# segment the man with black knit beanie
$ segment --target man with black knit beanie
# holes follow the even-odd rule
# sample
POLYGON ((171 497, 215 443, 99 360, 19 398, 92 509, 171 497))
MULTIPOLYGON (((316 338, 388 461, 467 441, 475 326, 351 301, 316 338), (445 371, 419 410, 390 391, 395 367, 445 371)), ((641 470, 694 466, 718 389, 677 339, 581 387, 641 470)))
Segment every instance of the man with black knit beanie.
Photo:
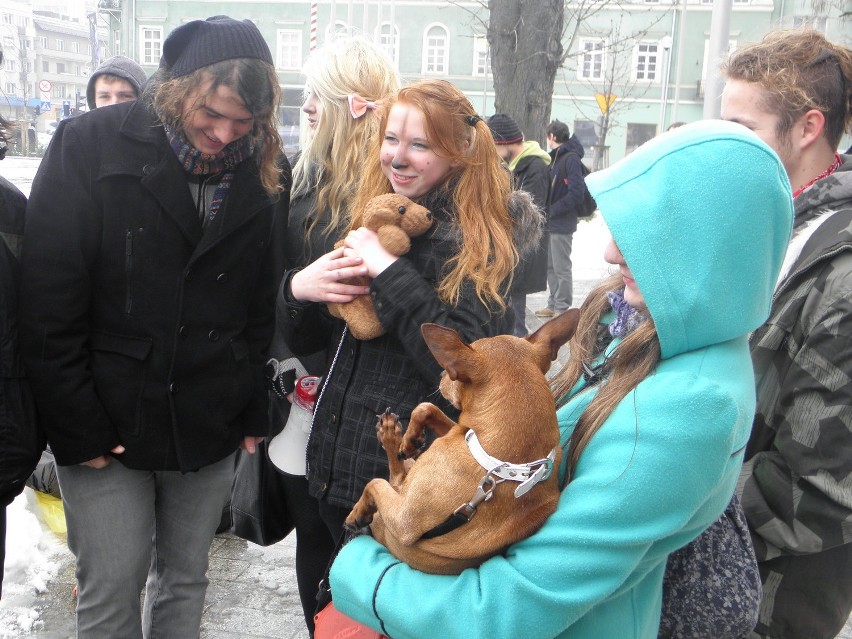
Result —
POLYGON ((207 583, 206 572, 210 545, 230 493, 237 447, 252 453, 267 430, 267 398, 262 373, 274 320, 273 300, 281 275, 290 175, 277 135, 278 82, 269 50, 254 23, 218 16, 177 26, 164 43, 160 68, 146 84, 139 99, 96 110, 60 123, 34 180, 27 215, 22 265, 21 344, 44 429, 55 456, 68 529, 68 544, 77 561, 77 638, 198 637, 207 583))

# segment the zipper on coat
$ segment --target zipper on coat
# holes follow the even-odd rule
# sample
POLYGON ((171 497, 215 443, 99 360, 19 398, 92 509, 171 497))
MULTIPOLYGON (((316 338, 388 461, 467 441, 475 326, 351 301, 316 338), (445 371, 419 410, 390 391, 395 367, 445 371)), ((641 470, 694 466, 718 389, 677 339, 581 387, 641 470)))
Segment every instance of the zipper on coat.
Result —
POLYGON ((132 243, 133 241, 132 230, 127 230, 126 234, 125 253, 126 287, 125 313, 130 315, 132 307, 132 290, 131 286, 132 270, 132 243))

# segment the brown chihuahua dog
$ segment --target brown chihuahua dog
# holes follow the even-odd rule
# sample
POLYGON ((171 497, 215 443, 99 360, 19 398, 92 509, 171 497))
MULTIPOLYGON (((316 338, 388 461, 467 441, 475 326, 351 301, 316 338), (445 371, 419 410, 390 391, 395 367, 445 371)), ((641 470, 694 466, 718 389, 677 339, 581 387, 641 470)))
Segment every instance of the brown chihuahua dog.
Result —
POLYGON ((536 531, 555 509, 559 498, 558 471, 561 455, 555 403, 545 375, 561 346, 569 340, 576 329, 580 310, 572 309, 551 320, 525 339, 503 334, 465 344, 454 330, 428 323, 420 328, 428 347, 445 372, 440 384, 441 394, 461 411, 457 424, 432 403, 422 403, 413 410, 404 438, 398 417, 389 410, 378 416, 377 434, 389 458, 390 480, 371 479, 345 522, 352 531, 370 525, 373 536, 396 557, 422 572, 453 575, 480 563, 536 531), (425 452, 412 460, 423 443, 426 426, 438 436, 425 452))

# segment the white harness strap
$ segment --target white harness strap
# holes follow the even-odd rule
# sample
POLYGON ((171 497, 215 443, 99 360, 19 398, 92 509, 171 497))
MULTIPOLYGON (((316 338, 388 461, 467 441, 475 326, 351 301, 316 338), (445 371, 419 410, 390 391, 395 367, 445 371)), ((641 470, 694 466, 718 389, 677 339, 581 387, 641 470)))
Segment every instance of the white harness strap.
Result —
POLYGON ((551 475, 555 459, 556 451, 555 446, 550 452, 546 458, 523 464, 513 464, 502 461, 488 454, 482 446, 473 430, 468 430, 465 436, 470 452, 476 461, 486 470, 488 475, 498 478, 498 481, 514 481, 520 483, 515 492, 515 497, 519 498, 525 494, 536 484, 547 479, 551 475))

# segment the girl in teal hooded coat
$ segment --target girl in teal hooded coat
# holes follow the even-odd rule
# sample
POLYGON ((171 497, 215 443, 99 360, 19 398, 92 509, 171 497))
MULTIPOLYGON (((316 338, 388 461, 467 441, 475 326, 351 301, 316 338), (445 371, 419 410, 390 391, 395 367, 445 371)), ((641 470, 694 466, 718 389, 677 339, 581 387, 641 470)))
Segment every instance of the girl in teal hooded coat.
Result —
POLYGON ((553 381, 564 448, 562 475, 565 484, 557 510, 535 534, 482 564, 457 576, 427 575, 402 564, 371 537, 357 537, 343 548, 332 567, 330 582, 336 607, 344 613, 396 639, 411 638, 657 638, 667 555, 691 541, 720 516, 733 494, 755 409, 755 390, 746 336, 767 319, 773 290, 791 232, 793 213, 791 192, 784 168, 774 152, 743 126, 727 122, 709 121, 685 126, 654 139, 611 168, 591 175, 586 182, 613 237, 604 255, 618 270, 583 303, 581 322, 571 344, 571 359, 553 381))

